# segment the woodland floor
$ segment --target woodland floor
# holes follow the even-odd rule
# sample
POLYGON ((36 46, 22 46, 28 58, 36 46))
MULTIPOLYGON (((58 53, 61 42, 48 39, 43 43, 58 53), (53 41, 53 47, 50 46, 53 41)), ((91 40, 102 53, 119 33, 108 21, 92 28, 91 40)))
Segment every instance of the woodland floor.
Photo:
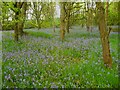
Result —
POLYGON ((18 43, 14 42, 13 37, 13 32, 11 31, 6 31, 2 32, 2 54, 3 52, 2 61, 2 80, 3 80, 2 84, 3 88, 12 88, 16 87, 23 88, 34 88, 32 87, 41 88, 86 88, 108 88, 106 87, 112 88, 110 87, 117 88, 118 86, 118 33, 112 32, 111 31, 110 38, 110 47, 113 61, 113 65, 111 69, 108 69, 104 67, 102 56, 102 51, 100 39, 100 36, 97 28, 94 28, 93 32, 87 32, 85 28, 76 27, 72 27, 72 29, 70 29, 70 34, 66 34, 64 42, 61 42, 59 35, 59 29, 57 29, 55 33, 54 33, 52 29, 43 29, 39 30, 35 29, 26 29, 25 31, 29 33, 29 34, 22 37, 18 43))

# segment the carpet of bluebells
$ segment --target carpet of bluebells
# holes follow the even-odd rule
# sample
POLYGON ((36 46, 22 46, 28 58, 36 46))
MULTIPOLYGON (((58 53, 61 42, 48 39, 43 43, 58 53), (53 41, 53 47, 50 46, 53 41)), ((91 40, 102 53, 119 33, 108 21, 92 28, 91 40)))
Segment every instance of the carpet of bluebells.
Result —
POLYGON ((101 45, 99 32, 97 28, 93 28, 93 32, 90 32, 86 31, 86 28, 74 27, 72 27, 69 34, 66 33, 65 40, 62 42, 60 39, 60 33, 59 29, 56 29, 56 32, 53 32, 52 28, 48 29, 43 29, 39 30, 35 29, 28 29, 24 30, 29 34, 22 36, 24 37, 20 38, 19 42, 14 42, 13 36, 13 31, 4 31, 2 34, 2 54, 3 52, 2 61, 2 87, 5 88, 59 88, 117 88, 118 86, 118 33, 115 32, 111 32, 110 37, 110 47, 113 61, 113 65, 111 69, 106 68, 104 65, 102 57, 102 47, 101 45))

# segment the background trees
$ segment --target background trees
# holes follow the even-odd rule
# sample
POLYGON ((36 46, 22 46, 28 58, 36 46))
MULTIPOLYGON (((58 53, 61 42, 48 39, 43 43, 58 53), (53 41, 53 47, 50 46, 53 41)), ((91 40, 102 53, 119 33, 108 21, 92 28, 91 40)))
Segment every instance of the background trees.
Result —
MULTIPOLYGON (((53 23, 52 22, 54 21, 56 27, 58 27, 60 26, 58 22, 60 20, 60 16, 54 13, 58 13, 60 8, 61 7, 57 8, 59 10, 56 10, 56 6, 60 6, 61 5, 51 2, 33 2, 27 2, 28 4, 29 5, 25 6, 27 8, 26 12, 26 16, 25 27, 23 28, 38 28, 38 26, 42 28, 45 27, 51 27, 53 23), (37 22, 39 23, 41 24, 37 24, 37 22), (51 19, 50 18, 51 16, 51 19), (52 18, 53 17, 55 18, 52 18), (37 20, 38 19, 40 20, 37 20)), ((67 27, 68 28, 67 26, 77 25, 88 26, 88 24, 92 24, 96 26, 96 21, 97 19, 95 13, 96 6, 94 1, 92 2, 66 2, 65 5, 65 11, 66 17, 65 15, 66 21, 66 28, 68 31, 67 27), (67 25, 67 24, 71 24, 69 25, 67 25)), ((12 2, 8 3, 7 2, 2 4, 2 20, 3 26, 2 24, 3 30, 9 30, 13 29, 14 24, 13 19, 14 15, 14 11, 10 8, 14 8, 13 4, 12 2)), ((108 12, 108 21, 107 19, 108 25, 117 25, 119 21, 118 18, 118 12, 117 14, 118 8, 118 3, 116 2, 109 2, 108 7, 109 5, 108 12)), ((106 8, 106 4, 105 3, 104 8, 106 8)), ((23 10, 22 12, 24 12, 23 10)), ((22 8, 21 9, 22 11, 22 8)))
MULTIPOLYGON (((43 10, 45 6, 45 3, 42 2, 33 2, 33 15, 35 15, 35 17, 37 22, 37 26, 39 30, 41 28, 41 25, 45 17, 44 17, 44 15, 43 15, 44 13, 43 10)), ((32 4, 32 3, 31 3, 32 4)), ((32 5, 31 6, 32 6, 32 5)))
POLYGON ((105 64, 109 64, 107 65, 111 67, 112 63, 112 59, 110 53, 109 39, 110 29, 107 28, 107 24, 108 26, 113 25, 119 25, 117 24, 119 23, 117 11, 118 9, 117 5, 119 4, 114 2, 104 3, 104 4, 100 2, 99 3, 95 3, 94 1, 90 2, 60 2, 59 4, 54 2, 2 2, 2 26, 3 30, 7 30, 10 29, 10 30, 14 29, 14 37, 15 41, 18 41, 20 35, 22 37, 25 28, 38 28, 39 31, 42 28, 51 28, 52 26, 54 33, 56 27, 60 28, 60 37, 62 41, 64 40, 66 31, 68 34, 70 31, 70 27, 78 25, 79 26, 85 26, 86 30, 90 31, 94 30, 91 28, 94 26, 99 26, 100 36, 101 34, 101 40, 103 48, 103 56, 105 64), (59 16, 59 13, 56 17, 56 12, 58 13, 59 11, 56 10, 56 7, 59 6, 60 14, 59 16), (98 21, 98 24, 95 23, 98 21))
POLYGON ((86 2, 86 17, 87 15, 86 19, 86 23, 87 31, 92 31, 93 21, 94 14, 94 10, 93 5, 94 7, 94 2, 86 2))
POLYGON ((109 2, 108 11, 108 25, 118 25, 118 24, 120 21, 118 18, 118 2, 111 2, 110 4, 109 2))

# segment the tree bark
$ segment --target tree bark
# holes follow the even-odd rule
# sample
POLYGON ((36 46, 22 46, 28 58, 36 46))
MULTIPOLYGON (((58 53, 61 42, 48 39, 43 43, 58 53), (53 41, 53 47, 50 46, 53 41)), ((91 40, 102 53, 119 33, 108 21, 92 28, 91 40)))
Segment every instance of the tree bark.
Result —
POLYGON ((56 3, 52 2, 50 8, 50 13, 52 17, 53 21, 52 20, 51 24, 52 22, 53 32, 55 32, 55 16, 54 18, 55 10, 55 4, 56 3))
MULTIPOLYGON (((14 37, 15 41, 18 41, 19 39, 19 26, 18 28, 19 18, 20 10, 16 10, 18 11, 15 11, 15 20, 14 33, 15 34, 14 37)), ((19 9, 19 2, 15 2, 14 8, 19 9)))
POLYGON ((65 34, 65 4, 66 3, 62 2, 61 3, 60 16, 60 35, 62 42, 64 40, 65 34))
POLYGON ((71 32, 69 31, 70 23, 70 3, 72 2, 67 2, 67 6, 66 15, 66 29, 67 33, 71 32))
POLYGON ((40 2, 36 3, 38 2, 33 2, 34 10, 36 20, 37 24, 38 30, 41 29, 41 25, 42 21, 41 18, 41 14, 43 10, 44 5, 39 3, 40 2), (39 8, 39 6, 40 4, 41 8, 39 8))
POLYGON ((66 25, 66 29, 67 33, 71 32, 69 30, 69 18, 67 16, 66 25))
POLYGON ((19 35, 18 31, 19 33, 18 26, 18 19, 19 13, 17 11, 15 14, 15 21, 14 34, 15 34, 14 37, 15 41, 18 41, 19 39, 19 35))
MULTIPOLYGON (((18 41, 19 39, 19 33, 20 35, 19 30, 20 32, 19 28, 20 18, 21 20, 20 16, 21 12, 20 10, 22 7, 24 3, 25 2, 15 2, 14 7, 16 10, 12 10, 15 12, 15 20, 14 33, 15 33, 14 37, 15 41, 18 41)), ((12 8, 11 7, 11 9, 12 9, 12 8)))
POLYGON ((38 29, 39 31, 41 28, 41 26, 40 21, 41 20, 37 19, 38 29))
POLYGON ((53 18, 53 30, 55 33, 55 24, 54 15, 53 18))
POLYGON ((107 67, 112 67, 112 58, 110 52, 109 40, 109 36, 110 32, 108 31, 107 30, 105 18, 105 12, 104 7, 102 2, 96 2, 98 11, 98 18, 99 28, 100 36, 102 44, 103 57, 104 63, 107 67))
POLYGON ((106 5, 106 16, 105 21, 106 19, 106 23, 107 25, 108 17, 108 9, 109 5, 108 1, 110 0, 107 0, 106 5))
POLYGON ((92 26, 93 20, 92 22, 93 16, 92 7, 90 7, 90 3, 87 3, 87 10, 88 8, 87 13, 87 19, 86 23, 87 31, 91 32, 90 31, 92 32, 92 26))
POLYGON ((24 2, 22 9, 22 11, 20 15, 21 21, 20 19, 19 26, 19 33, 21 37, 22 37, 24 33, 23 28, 24 28, 24 24, 26 17, 27 4, 27 2, 24 2))

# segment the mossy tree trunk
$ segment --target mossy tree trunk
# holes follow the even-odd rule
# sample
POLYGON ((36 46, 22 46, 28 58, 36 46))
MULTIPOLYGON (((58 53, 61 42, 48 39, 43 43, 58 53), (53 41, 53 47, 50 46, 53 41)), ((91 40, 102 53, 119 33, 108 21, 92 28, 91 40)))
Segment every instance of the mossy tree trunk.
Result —
POLYGON ((86 23, 87 31, 91 31, 92 33, 92 29, 93 17, 93 6, 91 5, 92 3, 93 2, 89 3, 91 2, 86 2, 87 4, 87 18, 86 23), (91 7, 90 8, 90 6, 91 6, 91 7))
POLYGON ((50 13, 51 11, 52 20, 53 32, 55 32, 55 4, 56 6, 55 2, 51 2, 50 6, 51 4, 50 11, 51 9, 50 13))
POLYGON ((19 29, 19 33, 21 37, 22 37, 24 33, 23 28, 24 28, 24 24, 26 17, 27 4, 27 2, 24 2, 23 7, 22 5, 22 10, 20 16, 19 29))
POLYGON ((15 2, 14 8, 16 9, 15 14, 15 20, 14 33, 14 37, 15 41, 18 41, 19 39, 19 26, 18 25, 19 21, 19 17, 20 11, 18 7, 19 7, 19 3, 17 2, 15 2))
POLYGON ((103 56, 104 63, 107 67, 111 67, 112 65, 112 60, 110 52, 109 39, 110 30, 109 32, 107 29, 105 18, 105 13, 104 4, 101 2, 96 2, 97 7, 98 11, 98 18, 99 28, 100 36, 102 44, 103 56))
POLYGON ((60 35, 62 42, 64 40, 65 34, 65 2, 61 2, 60 5, 61 5, 60 10, 60 35))
POLYGON ((18 41, 19 40, 19 36, 20 32, 19 34, 20 30, 19 27, 20 19, 21 9, 24 3, 25 2, 15 2, 14 7, 15 8, 11 8, 15 13, 15 20, 14 33, 15 34, 14 37, 15 41, 18 41))
POLYGON ((70 23, 70 8, 71 10, 70 6, 71 2, 67 2, 67 6, 65 7, 67 7, 66 14, 66 29, 67 33, 71 32, 69 31, 70 23))

